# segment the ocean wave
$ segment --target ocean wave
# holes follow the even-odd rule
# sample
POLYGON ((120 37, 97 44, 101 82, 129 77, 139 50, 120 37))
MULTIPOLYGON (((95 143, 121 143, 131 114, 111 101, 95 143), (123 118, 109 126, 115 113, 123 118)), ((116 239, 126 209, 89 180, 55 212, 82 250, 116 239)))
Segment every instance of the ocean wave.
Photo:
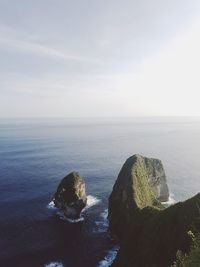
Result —
POLYGON ((168 201, 164 202, 161 203, 166 206, 170 206, 176 203, 176 200, 174 199, 174 195, 175 194, 171 193, 170 194, 168 201))
POLYGON ((51 262, 49 263, 44 265, 44 267, 64 267, 63 263, 61 262, 51 262))
POLYGON ((77 223, 83 221, 84 219, 81 215, 80 218, 76 219, 67 218, 62 211, 58 210, 57 209, 57 213, 56 213, 59 217, 61 220, 66 221, 72 223, 77 223))
POLYGON ((49 209, 57 210, 57 208, 54 203, 53 201, 50 201, 48 205, 47 206, 48 210, 49 209))
POLYGON ((83 213, 88 209, 94 206, 95 205, 99 204, 101 201, 100 199, 91 195, 88 195, 87 198, 87 203, 86 207, 82 210, 80 218, 76 219, 67 218, 62 211, 58 209, 55 205, 53 201, 50 201, 48 205, 47 206, 48 209, 54 210, 61 220, 63 220, 67 221, 71 223, 76 223, 80 222, 84 220, 83 213))
POLYGON ((90 195, 88 195, 87 198, 87 204, 85 208, 84 208, 82 212, 83 212, 88 209, 95 205, 99 204, 101 201, 100 199, 94 196, 90 195))
POLYGON ((97 266, 98 267, 109 267, 113 262, 116 257, 119 250, 119 247, 120 246, 116 245, 111 249, 109 250, 103 260, 98 263, 97 266))

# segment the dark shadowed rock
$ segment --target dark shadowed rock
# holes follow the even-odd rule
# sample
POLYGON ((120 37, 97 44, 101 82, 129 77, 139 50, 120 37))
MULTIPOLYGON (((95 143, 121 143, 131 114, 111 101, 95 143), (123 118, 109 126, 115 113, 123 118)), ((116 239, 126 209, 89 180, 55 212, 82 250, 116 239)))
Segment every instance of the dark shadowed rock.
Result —
POLYGON ((86 206, 87 200, 85 189, 85 183, 83 177, 77 172, 73 172, 64 177, 60 183, 54 196, 54 202, 55 206, 62 210, 64 212, 65 216, 72 219, 76 219, 80 217, 80 214, 83 208, 86 206))
POLYGON ((154 188, 149 180, 152 172, 154 177, 156 177, 154 170, 155 165, 162 165, 157 161, 152 163, 152 159, 147 159, 139 155, 135 155, 127 160, 122 168, 116 181, 109 199, 109 229, 112 235, 118 239, 120 243, 120 250, 115 261, 112 265, 114 267, 170 267, 175 259, 178 249, 185 253, 190 249, 191 240, 188 235, 189 230, 198 235, 200 228, 200 194, 184 202, 181 202, 167 208, 164 208, 159 200, 160 198, 159 194, 156 194, 154 188))

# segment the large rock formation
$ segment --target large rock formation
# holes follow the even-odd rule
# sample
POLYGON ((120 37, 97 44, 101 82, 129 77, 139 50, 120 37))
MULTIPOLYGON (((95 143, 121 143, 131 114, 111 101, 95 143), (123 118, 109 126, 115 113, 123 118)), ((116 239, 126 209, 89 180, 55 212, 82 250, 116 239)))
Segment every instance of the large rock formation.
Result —
MULTIPOLYGON (((139 155, 135 155, 128 159, 125 163, 120 172, 109 199, 109 228, 111 235, 117 238, 120 243, 120 250, 117 257, 112 266, 115 267, 169 267, 175 259, 178 249, 186 253, 189 249, 191 240, 188 235, 188 230, 196 233, 200 231, 200 194, 182 203, 178 203, 170 207, 165 209, 159 200, 163 200, 160 194, 161 190, 156 191, 154 187, 154 182, 152 188, 151 174, 156 172, 157 181, 164 175, 158 176, 158 172, 163 174, 164 170, 157 172, 156 166, 162 166, 160 161, 145 158, 139 155)), ((164 179, 164 185, 166 185, 166 179, 164 179)), ((158 182, 155 186, 159 186, 158 182)))
POLYGON ((85 183, 83 177, 82 178, 78 172, 72 172, 65 177, 63 178, 58 187, 53 199, 55 206, 62 210, 63 211, 65 216, 71 219, 78 219, 83 208, 86 206, 87 200, 85 189, 85 183))
POLYGON ((109 213, 110 229, 111 233, 115 236, 120 236, 123 231, 123 227, 124 223, 128 224, 135 216, 136 212, 145 207, 150 206, 161 207, 161 203, 157 200, 167 201, 169 196, 169 192, 168 187, 166 182, 166 178, 163 166, 161 161, 156 159, 147 158, 140 155, 135 155, 127 159, 120 172, 109 199, 109 213))

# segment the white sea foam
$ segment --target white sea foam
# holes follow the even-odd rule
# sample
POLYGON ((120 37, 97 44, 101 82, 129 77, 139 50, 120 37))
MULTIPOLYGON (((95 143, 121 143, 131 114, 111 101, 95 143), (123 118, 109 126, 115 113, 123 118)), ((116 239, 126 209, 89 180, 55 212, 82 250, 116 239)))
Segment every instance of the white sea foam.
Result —
POLYGON ((57 210, 57 208, 55 206, 54 202, 52 201, 50 202, 49 203, 47 206, 48 209, 52 209, 57 210))
POLYGON ((57 209, 57 214, 61 220, 67 221, 71 223, 77 223, 82 221, 85 219, 81 216, 80 218, 76 219, 67 218, 62 211, 58 210, 57 209))
POLYGON ((162 202, 163 205, 170 206, 174 204, 175 202, 176 204, 176 200, 174 198, 174 194, 172 193, 170 193, 168 201, 164 202, 162 202))
POLYGON ((84 211, 91 207, 100 203, 102 201, 100 199, 91 195, 88 195, 87 198, 87 204, 85 208, 84 207, 84 211))
POLYGON ((81 217, 77 219, 64 218, 69 222, 72 223, 77 223, 85 220, 83 219, 85 218, 81 217))
POLYGON ((170 206, 176 203, 175 198, 174 200, 174 195, 175 194, 171 193, 170 194, 168 201, 164 202, 161 203, 166 206, 170 206))
POLYGON ((44 267, 64 267, 63 263, 61 262, 51 262, 49 263, 44 265, 44 267))
POLYGON ((62 211, 58 209, 55 205, 53 201, 51 201, 47 206, 47 208, 52 210, 56 211, 56 213, 59 217, 61 220, 66 221, 72 223, 77 223, 83 221, 84 219, 81 215, 80 218, 76 219, 67 218, 62 211))
POLYGON ((87 198, 87 203, 86 207, 82 210, 80 218, 76 219, 67 218, 62 211, 58 209, 55 205, 53 201, 50 202, 47 206, 48 209, 54 210, 61 220, 63 220, 67 221, 71 223, 77 223, 83 221, 84 219, 82 215, 85 211, 95 205, 99 204, 102 201, 96 197, 92 196, 93 195, 88 195, 87 198))
MULTIPOLYGON (((87 204, 85 208, 83 209, 85 210, 91 207, 100 203, 102 201, 96 197, 92 196, 93 195, 88 195, 87 198, 87 204)), ((57 208, 55 206, 54 202, 52 201, 51 200, 47 206, 48 209, 52 209, 56 210, 57 208)))
POLYGON ((97 266, 98 267, 109 267, 113 262, 116 257, 119 250, 119 246, 115 245, 117 246, 115 246, 110 250, 109 250, 103 260, 98 263, 97 266))

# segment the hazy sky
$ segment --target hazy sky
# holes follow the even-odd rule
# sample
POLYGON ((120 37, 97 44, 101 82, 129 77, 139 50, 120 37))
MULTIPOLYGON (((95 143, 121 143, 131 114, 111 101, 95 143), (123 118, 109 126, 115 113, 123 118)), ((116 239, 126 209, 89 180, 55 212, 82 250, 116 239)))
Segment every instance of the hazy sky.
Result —
POLYGON ((70 0, 0 0, 0 117, 65 117, 116 116, 191 115, 200 115, 200 0, 70 0))

